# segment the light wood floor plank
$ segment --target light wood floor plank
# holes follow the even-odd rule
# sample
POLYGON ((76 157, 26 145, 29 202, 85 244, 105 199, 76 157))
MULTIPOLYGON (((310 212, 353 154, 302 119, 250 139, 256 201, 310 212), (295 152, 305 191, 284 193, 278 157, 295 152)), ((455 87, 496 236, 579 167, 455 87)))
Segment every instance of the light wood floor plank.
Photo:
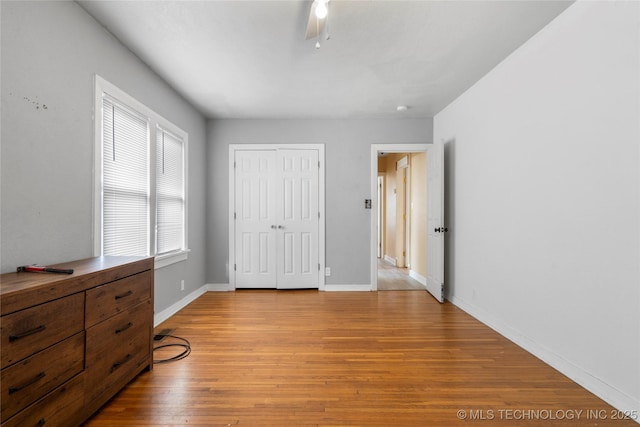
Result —
MULTIPOLYGON (((402 291, 337 293, 310 291, 244 291, 207 293, 158 327, 175 329, 174 334, 190 340, 193 351, 186 359, 156 366, 153 371, 143 373, 88 422, 88 427, 125 426, 444 426, 487 424, 552 426, 559 425, 638 426, 631 420, 613 420, 614 409, 564 376, 449 303, 439 304, 425 292, 402 291)), ((157 350, 156 358, 168 357, 181 350, 157 350)))

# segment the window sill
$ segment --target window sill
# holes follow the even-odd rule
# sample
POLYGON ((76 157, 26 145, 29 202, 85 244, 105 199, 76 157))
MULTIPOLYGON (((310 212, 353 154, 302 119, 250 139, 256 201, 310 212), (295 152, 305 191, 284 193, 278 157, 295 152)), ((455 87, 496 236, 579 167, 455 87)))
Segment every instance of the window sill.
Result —
POLYGON ((155 257, 155 269, 162 268, 188 259, 188 254, 191 250, 189 248, 185 250, 179 251, 167 254, 159 255, 155 257))

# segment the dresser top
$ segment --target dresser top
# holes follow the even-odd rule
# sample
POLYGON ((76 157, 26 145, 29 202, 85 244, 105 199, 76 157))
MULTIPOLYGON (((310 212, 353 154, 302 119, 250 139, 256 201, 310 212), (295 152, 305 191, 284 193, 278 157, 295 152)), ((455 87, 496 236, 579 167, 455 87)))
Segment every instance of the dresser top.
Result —
POLYGON ((154 257, 101 256, 47 266, 50 267, 75 270, 73 274, 46 273, 34 272, 17 272, 2 274, 0 278, 0 314, 4 315, 25 308, 23 301, 28 299, 30 305, 39 304, 74 293, 83 291, 90 288, 148 270, 154 270, 154 257))

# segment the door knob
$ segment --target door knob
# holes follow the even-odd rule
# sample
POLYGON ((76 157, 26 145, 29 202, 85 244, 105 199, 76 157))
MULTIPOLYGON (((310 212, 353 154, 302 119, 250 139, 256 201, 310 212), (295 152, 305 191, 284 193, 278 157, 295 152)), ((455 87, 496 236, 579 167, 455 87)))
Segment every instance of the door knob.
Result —
POLYGON ((284 229, 284 226, 282 225, 278 225, 277 228, 280 229, 284 229))
POLYGON ((270 227, 271 229, 275 229, 278 227, 275 225, 271 225, 270 227))
POLYGON ((436 228, 435 227, 434 232, 440 232, 440 228, 438 228, 440 227, 436 228))

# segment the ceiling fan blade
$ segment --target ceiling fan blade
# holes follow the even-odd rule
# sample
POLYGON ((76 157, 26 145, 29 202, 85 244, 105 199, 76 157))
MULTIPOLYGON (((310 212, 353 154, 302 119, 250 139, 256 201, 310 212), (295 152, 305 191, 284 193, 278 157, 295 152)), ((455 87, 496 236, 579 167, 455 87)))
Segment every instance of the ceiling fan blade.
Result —
POLYGON ((325 25, 326 19, 318 19, 315 14, 315 10, 319 1, 314 0, 311 5, 306 32, 305 39, 309 39, 318 37, 322 32, 325 25))

